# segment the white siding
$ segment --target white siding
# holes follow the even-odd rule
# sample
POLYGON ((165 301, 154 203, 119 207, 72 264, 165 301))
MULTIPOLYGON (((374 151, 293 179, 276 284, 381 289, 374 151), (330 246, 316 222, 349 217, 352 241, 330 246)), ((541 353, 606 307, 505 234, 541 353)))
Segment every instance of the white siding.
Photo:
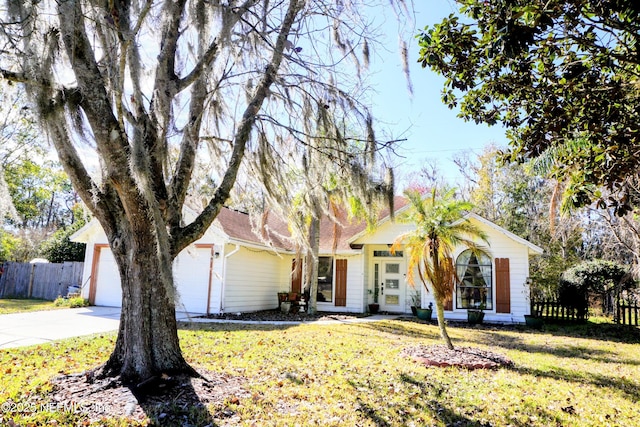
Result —
MULTIPOLYGON (((197 248, 193 245, 179 254, 174 263, 174 278, 178 293, 181 297, 176 306, 177 311, 187 311, 195 313, 204 313, 206 309, 206 300, 208 292, 210 257, 210 247, 204 248, 197 248)), ((119 275, 111 250, 107 247, 102 247, 100 252, 97 269, 98 275, 97 279, 95 301, 96 305, 115 306, 121 306, 121 292, 119 275)), ((87 245, 83 275, 83 286, 81 293, 84 298, 89 298, 94 248, 96 244, 107 245, 107 238, 102 228, 98 226, 96 231, 87 245)), ((214 270, 221 277, 221 265, 217 265, 214 259, 214 270)), ((212 301, 216 291, 213 287, 216 280, 212 284, 212 301)), ((211 313, 220 304, 211 306, 211 313)), ((205 239, 201 239, 195 243, 200 243, 205 239)), ((222 246, 215 246, 216 250, 222 246)), ((218 278, 214 274, 213 278, 218 278)))
POLYGON ((371 245, 372 244, 379 244, 383 245, 392 244, 398 236, 406 232, 410 231, 415 228, 412 224, 400 223, 388 221, 379 226, 374 232, 368 233, 357 239, 352 243, 371 245))
POLYGON ((86 244, 83 270, 83 274, 81 291, 81 296, 85 299, 89 299, 92 265, 93 261, 94 247, 93 242, 86 244))
POLYGON ((363 312, 366 311, 366 307, 373 302, 373 265, 371 261, 372 254, 372 250, 373 250, 371 245, 365 245, 363 251, 363 286, 364 290, 363 295, 363 312))
MULTIPOLYGON (((224 312, 250 312, 278 308, 277 293, 281 288, 283 268, 287 258, 279 257, 269 250, 251 249, 240 247, 239 251, 225 259, 226 265, 225 271, 224 312)), ((229 245, 227 249, 233 247, 229 245)))
MULTIPOLYGON (((485 310, 485 321, 489 322, 512 323, 524 322, 524 315, 528 314, 530 310, 527 289, 525 285, 529 272, 529 256, 527 247, 495 229, 473 219, 471 221, 487 233, 489 244, 486 251, 494 261, 492 270, 493 296, 493 310, 485 310), (495 258, 508 258, 510 274, 510 295, 511 313, 495 313, 495 276, 496 272, 495 265, 495 258)), ((455 320, 467 320, 466 309, 455 309, 455 298, 453 312, 445 312, 448 319, 455 320)), ((431 293, 427 293, 423 299, 423 307, 434 301, 431 293)), ((454 252, 454 260, 465 249, 461 247, 454 252)))

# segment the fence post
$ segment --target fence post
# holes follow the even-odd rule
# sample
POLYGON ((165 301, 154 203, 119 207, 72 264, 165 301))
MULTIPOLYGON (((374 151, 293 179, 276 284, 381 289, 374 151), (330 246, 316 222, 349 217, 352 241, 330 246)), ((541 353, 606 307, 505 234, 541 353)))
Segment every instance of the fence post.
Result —
POLYGON ((30 274, 28 287, 27 298, 31 298, 32 294, 33 286, 34 272, 36 264, 34 263, 35 264, 30 264, 31 268, 30 269, 30 274))
POLYGON ((5 289, 6 277, 5 273, 6 269, 6 263, 2 263, 1 265, 0 263, 0 298, 4 297, 5 289))

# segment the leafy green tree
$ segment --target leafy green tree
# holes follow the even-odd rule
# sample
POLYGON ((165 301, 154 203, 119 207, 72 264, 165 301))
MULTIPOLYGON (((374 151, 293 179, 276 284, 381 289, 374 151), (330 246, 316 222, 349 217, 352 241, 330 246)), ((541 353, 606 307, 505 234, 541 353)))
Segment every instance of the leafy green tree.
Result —
POLYGON ((554 207, 551 202, 555 186, 553 180, 543 178, 531 164, 504 163, 500 161, 500 153, 496 147, 488 146, 478 157, 476 161, 466 160, 462 163, 469 182, 473 183, 468 190, 468 197, 474 205, 474 212, 487 219, 543 248, 545 252, 531 260, 532 293, 538 298, 548 298, 556 295, 561 274, 567 269, 581 261, 584 254, 584 242, 585 219, 583 213, 575 210, 562 215, 554 207))
POLYGON ((430 285, 433 291, 440 334, 449 350, 454 348, 447 331, 444 316, 444 305, 452 296, 452 290, 457 280, 457 275, 453 260, 453 252, 455 248, 461 246, 474 251, 483 250, 478 240, 487 242, 487 238, 483 231, 463 217, 473 208, 472 204, 455 198, 455 189, 443 189, 440 194, 434 187, 429 197, 423 197, 420 192, 413 190, 404 191, 409 203, 409 208, 397 217, 399 222, 415 224, 415 229, 398 236, 392 246, 391 251, 399 250, 403 245, 408 252, 408 282, 415 285, 414 271, 418 272, 418 277, 428 293, 430 285))
POLYGON ((12 221, 15 225, 24 228, 44 228, 48 229, 62 227, 74 221, 73 212, 71 208, 78 200, 67 175, 53 162, 38 163, 30 159, 26 155, 5 166, 5 177, 8 189, 20 220, 12 221))
POLYGON ((40 246, 40 254, 50 262, 57 263, 68 261, 75 261, 80 262, 84 261, 86 244, 73 242, 70 240, 70 236, 83 226, 85 222, 82 218, 68 227, 59 229, 40 246))
POLYGON ((17 246, 19 245, 19 241, 13 234, 6 231, 0 229, 0 262, 12 260, 13 262, 14 258, 13 255, 17 246))
POLYGON ((637 119, 640 102, 640 59, 638 37, 640 33, 640 6, 636 0, 597 1, 583 0, 456 0, 461 7, 459 16, 451 15, 420 34, 420 63, 446 77, 442 99, 450 108, 459 106, 461 118, 491 125, 499 123, 506 127, 511 146, 505 156, 507 160, 524 161, 575 140, 582 141, 577 150, 557 150, 559 174, 570 178, 572 203, 577 206, 587 205, 596 199, 602 207, 607 203, 621 214, 630 210, 628 177, 636 174, 640 156, 639 143, 640 123, 637 119), (598 189, 602 184, 609 189, 611 196, 605 200, 598 189))
POLYGON ((17 220, 18 216, 12 201, 10 192, 7 184, 4 177, 4 169, 0 164, 0 220, 17 220))

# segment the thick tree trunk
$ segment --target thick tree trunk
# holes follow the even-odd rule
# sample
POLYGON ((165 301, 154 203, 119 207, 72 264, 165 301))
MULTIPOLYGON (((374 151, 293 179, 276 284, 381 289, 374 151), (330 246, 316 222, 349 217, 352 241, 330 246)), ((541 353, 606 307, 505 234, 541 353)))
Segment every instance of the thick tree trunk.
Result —
POLYGON ((121 246, 129 248, 125 250, 116 245, 114 252, 120 271, 122 290, 122 311, 118 335, 114 351, 101 371, 101 376, 112 377, 119 376, 123 382, 135 385, 163 374, 185 373, 196 376, 197 374, 184 359, 181 353, 178 338, 171 262, 166 265, 160 261, 156 241, 150 233, 148 238, 130 238, 133 242, 124 242, 121 246))
POLYGON ((439 329, 440 334, 446 345, 448 349, 453 350, 454 347, 446 329, 446 325, 444 315, 444 309, 443 298, 436 296, 435 300, 436 304, 436 311, 439 329))

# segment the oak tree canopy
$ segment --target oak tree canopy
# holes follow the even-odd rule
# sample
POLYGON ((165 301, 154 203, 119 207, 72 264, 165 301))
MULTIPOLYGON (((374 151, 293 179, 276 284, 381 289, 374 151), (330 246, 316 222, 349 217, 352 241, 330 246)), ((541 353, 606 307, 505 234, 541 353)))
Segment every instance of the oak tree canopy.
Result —
MULTIPOLYGON (((386 2, 359 0, 214 0, 65 0, 23 1, 7 0, 0 18, 0 77, 25 86, 39 118, 78 194, 103 227, 118 266, 123 293, 121 322, 116 347, 101 373, 135 383, 166 372, 193 372, 183 359, 177 337, 172 261, 181 251, 203 235, 227 201, 238 177, 259 166, 265 174, 310 148, 322 146, 313 157, 348 169, 355 163, 369 171, 380 144, 369 109, 360 100, 365 86, 360 81, 376 43, 365 12, 386 2), (213 188, 194 220, 188 222, 183 210, 199 164, 207 163, 213 188), (319 137, 323 144, 309 143, 319 137), (91 168, 96 158, 100 167, 91 168)), ((393 0, 390 7, 402 14, 405 0, 393 0)))

